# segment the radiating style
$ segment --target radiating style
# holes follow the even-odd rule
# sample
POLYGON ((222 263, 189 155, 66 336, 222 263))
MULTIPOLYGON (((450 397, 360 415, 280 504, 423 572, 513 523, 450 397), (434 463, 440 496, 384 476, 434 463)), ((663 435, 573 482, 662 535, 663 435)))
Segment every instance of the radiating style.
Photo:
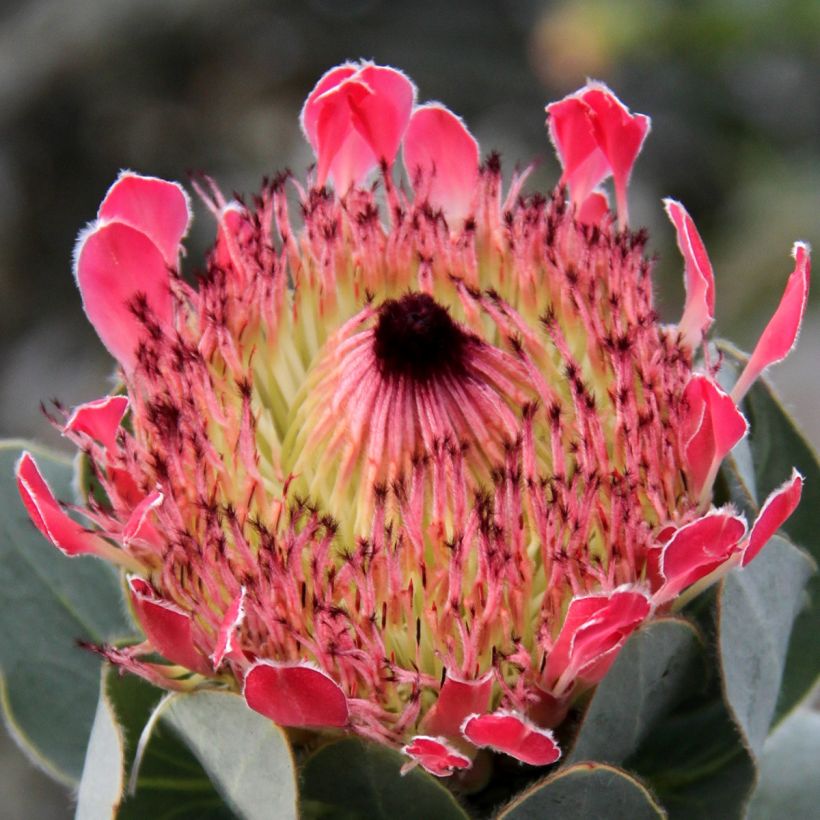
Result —
POLYGON ((122 390, 62 414, 56 423, 82 453, 90 480, 86 502, 67 515, 27 453, 18 462, 18 488, 35 525, 66 555, 95 555, 123 567, 143 644, 98 649, 112 662, 165 688, 228 687, 242 692, 249 706, 281 725, 351 732, 394 747, 438 777, 470 768, 479 748, 487 748, 535 766, 556 762, 561 752, 552 733, 578 696, 602 679, 631 633, 680 598, 752 559, 799 503, 803 479, 794 471, 749 523, 733 507, 713 507, 711 490, 722 460, 748 431, 738 403, 759 374, 793 348, 809 290, 809 248, 798 242, 783 299, 730 393, 717 380, 721 361, 706 345, 716 302, 712 266, 694 223, 680 202, 665 201, 683 259, 686 304, 678 325, 662 326, 654 309, 646 234, 629 228, 627 194, 630 173, 649 129, 649 117, 631 113, 604 84, 593 83, 547 108, 549 134, 564 168, 557 188, 547 195, 523 193, 526 171, 504 185, 497 155, 482 156, 465 123, 439 103, 417 105, 413 83, 395 69, 364 63, 338 66, 321 78, 304 105, 300 121, 317 159, 305 182, 282 173, 249 202, 226 199, 209 179, 195 185, 216 223, 216 241, 204 264, 180 264, 192 208, 178 184, 123 171, 75 247, 75 274, 88 318, 119 365, 122 390), (616 209, 601 186, 611 177, 616 209))

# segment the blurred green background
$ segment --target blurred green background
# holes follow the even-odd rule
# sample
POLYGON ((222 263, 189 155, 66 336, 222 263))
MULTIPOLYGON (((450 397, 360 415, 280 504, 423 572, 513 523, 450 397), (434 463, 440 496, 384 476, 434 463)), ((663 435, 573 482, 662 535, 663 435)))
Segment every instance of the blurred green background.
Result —
MULTIPOLYGON (((403 68, 418 84, 420 100, 439 99, 465 118, 485 151, 500 149, 507 176, 517 164, 539 163, 530 187, 550 188, 559 174, 544 128, 544 104, 577 89, 588 76, 606 81, 633 110, 652 115, 653 128, 633 176, 631 214, 636 225, 648 225, 657 254, 658 300, 663 319, 674 322, 682 309, 682 264, 659 200, 667 194, 683 200, 704 235, 717 275, 718 331, 750 349, 776 304, 791 268, 790 249, 795 238, 820 246, 820 4, 815 0, 635 0, 588 0, 548 3, 531 0, 448 0, 398 3, 393 0, 71 0, 6 0, 0 9, 0 433, 57 442, 37 408, 41 400, 57 397, 69 404, 96 397, 108 386, 112 364, 84 318, 71 275, 70 256, 77 230, 93 217, 103 194, 121 167, 184 181, 188 170, 207 170, 227 190, 255 192, 261 176, 289 166, 300 175, 312 159, 296 123, 302 101, 320 74, 343 59, 364 57, 403 68)), ((796 353, 771 375, 816 446, 820 443, 820 312, 815 298, 796 353)), ((2 818, 64 818, 74 813, 65 790, 41 779, 3 737, 0 752, 2 818)), ((189 254, 195 261, 213 237, 209 216, 199 207, 189 254)))

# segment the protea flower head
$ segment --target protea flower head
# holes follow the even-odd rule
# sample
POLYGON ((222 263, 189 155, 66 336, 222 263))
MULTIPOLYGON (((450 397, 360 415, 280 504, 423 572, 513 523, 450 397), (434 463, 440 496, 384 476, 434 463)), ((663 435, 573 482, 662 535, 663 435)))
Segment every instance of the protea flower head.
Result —
POLYGON ((175 183, 123 171, 77 243, 74 267, 86 314, 118 363, 122 390, 64 413, 57 423, 88 461, 94 489, 71 515, 56 501, 28 453, 18 463, 19 490, 35 524, 64 554, 93 554, 124 567, 134 613, 146 640, 128 648, 100 647, 109 660, 164 687, 222 686, 243 692, 249 706, 284 726, 349 731, 397 748, 437 776, 468 768, 483 746, 538 766, 561 755, 551 731, 577 696, 603 678, 630 633, 682 595, 754 557, 799 502, 802 480, 796 472, 768 500, 752 527, 731 507, 712 507, 712 486, 721 460, 748 431, 737 403, 758 375, 792 348, 806 302, 810 254, 800 242, 782 301, 730 395, 717 382, 718 363, 703 342, 715 315, 713 270, 696 227, 681 203, 666 201, 684 261, 687 306, 678 325, 662 326, 654 310, 646 233, 628 228, 627 183, 650 121, 629 111, 606 86, 595 82, 547 108, 549 132, 564 168, 558 188, 548 195, 521 193, 526 173, 515 175, 505 193, 497 155, 481 161, 477 143, 460 119, 439 103, 416 105, 416 89, 401 71, 368 63, 348 63, 328 71, 307 98, 300 120, 317 158, 305 184, 283 173, 250 202, 225 198, 208 179, 194 185, 217 223, 216 241, 196 279, 181 272, 182 243, 192 217, 187 194, 175 183), (617 217, 600 186, 613 177, 617 217))

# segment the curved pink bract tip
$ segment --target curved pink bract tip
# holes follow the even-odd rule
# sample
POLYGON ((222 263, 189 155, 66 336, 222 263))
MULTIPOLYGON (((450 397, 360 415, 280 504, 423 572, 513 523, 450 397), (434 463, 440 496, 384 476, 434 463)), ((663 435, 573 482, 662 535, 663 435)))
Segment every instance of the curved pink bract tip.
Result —
POLYGON ((100 555, 106 545, 99 537, 88 531, 70 517, 60 506, 30 453, 24 451, 16 465, 15 472, 19 494, 32 521, 49 542, 66 555, 72 557, 84 554, 100 555))
POLYGON ((177 265, 181 249, 181 242, 187 233, 191 219, 191 209, 189 197, 180 184, 154 177, 142 176, 130 171, 122 171, 106 195, 98 210, 98 220, 105 222, 122 222, 144 233, 159 249, 167 265, 173 268, 177 265))
POLYGON ((795 345, 808 299, 810 276, 810 249, 806 243, 796 242, 793 248, 792 254, 795 260, 795 267, 787 282, 785 290, 777 309, 762 334, 747 364, 732 391, 732 396, 736 403, 740 401, 760 374, 770 365, 782 361, 791 351, 795 345))
POLYGON ((713 269, 701 237, 693 221, 682 204, 668 197, 664 202, 666 211, 676 230, 677 245, 684 259, 686 302, 684 312, 678 327, 684 341, 691 349, 698 346, 714 320, 715 310, 715 289, 713 269))
POLYGON ((206 659, 196 648, 193 638, 192 621, 190 615, 173 603, 158 597, 149 583, 140 578, 134 577, 128 579, 132 602, 136 616, 148 640, 154 649, 170 661, 202 674, 209 674, 212 670, 206 659))
POLYGON ((349 710, 346 696, 337 683, 326 673, 305 662, 290 663, 260 660, 247 671, 244 684, 244 696, 249 706, 281 726, 296 727, 343 727, 348 724, 349 710))
POLYGON ((574 202, 580 206, 596 186, 609 176, 613 176, 620 223, 628 224, 627 187, 632 168, 650 128, 650 118, 641 114, 632 114, 604 83, 590 81, 583 88, 559 101, 547 106, 549 133, 563 167, 561 182, 568 184, 574 202))
POLYGON ((128 396, 117 395, 105 397, 80 405, 73 410, 63 429, 64 434, 70 433, 86 435, 102 444, 107 450, 113 450, 116 446, 116 435, 129 404, 128 396))
POLYGON ((462 729, 465 738, 479 748, 488 748, 511 756, 524 763, 536 766, 550 765, 561 757, 561 751, 550 730, 540 728, 521 715, 505 710, 499 710, 491 714, 481 715, 472 715, 465 720, 462 729))
POLYGON ((643 592, 633 589, 618 589, 609 594, 596 594, 576 597, 571 600, 564 622, 547 660, 544 677, 554 694, 561 695, 576 677, 583 679, 586 683, 594 683, 602 678, 615 658, 615 652, 650 613, 651 609, 649 600, 643 592))
POLYGON ((425 198, 434 209, 441 209, 451 226, 463 220, 473 211, 479 175, 479 145, 460 118, 440 104, 431 103, 416 108, 411 117, 404 139, 403 148, 404 164, 417 199, 425 198))
POLYGON ((547 106, 549 135, 563 168, 560 182, 568 186, 573 201, 577 206, 584 202, 596 186, 609 176, 610 172, 608 161, 599 147, 592 128, 589 109, 580 97, 580 91, 547 106))
POLYGON ((642 114, 632 114, 606 85, 596 82, 588 84, 582 96, 584 101, 594 113, 591 122, 597 143, 606 157, 613 177, 619 216, 622 224, 628 224, 627 188, 632 169, 650 128, 650 118, 642 114))
POLYGON ((754 523, 745 548, 742 555, 741 565, 745 566, 756 557, 768 541, 797 508, 802 494, 803 477, 794 469, 790 479, 770 494, 761 508, 758 517, 754 523))
POLYGON ((361 183, 366 175, 379 163, 393 164, 410 117, 415 97, 415 87, 403 73, 392 68, 364 63, 360 65, 348 64, 333 69, 322 77, 306 100, 301 115, 301 123, 317 157, 316 186, 323 186, 329 177, 340 194, 345 194, 350 187, 361 183))
POLYGON ((159 249, 146 234, 124 223, 112 222, 105 224, 96 223, 78 239, 75 254, 75 274, 87 316, 105 345, 114 357, 130 372, 136 366, 138 345, 149 336, 149 326, 164 327, 170 324, 172 315, 172 300, 168 267, 159 249))
POLYGON ((746 521, 731 511, 717 509, 677 530, 661 550, 659 566, 663 584, 653 597, 656 604, 663 603, 676 596, 683 590, 728 562, 740 548, 746 532, 746 521))
POLYGON ((690 380, 684 392, 684 400, 689 407, 684 426, 685 453, 695 490, 704 494, 709 491, 721 462, 748 431, 748 423, 731 398, 708 375, 696 374, 690 380))

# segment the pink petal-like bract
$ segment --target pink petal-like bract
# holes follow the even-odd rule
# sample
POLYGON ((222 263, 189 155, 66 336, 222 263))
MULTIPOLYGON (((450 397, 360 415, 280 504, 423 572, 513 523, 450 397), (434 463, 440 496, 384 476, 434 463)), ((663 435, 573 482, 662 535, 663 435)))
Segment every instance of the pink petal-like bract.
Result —
POLYGON ((75 252, 75 275, 81 294, 86 314, 106 347, 128 372, 136 365, 138 345, 149 335, 148 326, 164 327, 171 323, 172 302, 168 267, 159 249, 146 234, 124 223, 113 222, 106 224, 97 223, 79 238, 75 252))
POLYGON ((138 620, 148 640, 155 650, 173 663, 181 665, 202 674, 207 674, 212 671, 205 657, 194 646, 191 616, 176 605, 157 596, 151 586, 144 579, 133 577, 129 579, 132 604, 138 620))
POLYGON ((335 88, 358 72, 361 66, 349 62, 328 70, 318 81, 306 99, 300 115, 300 124, 312 147, 316 150, 316 136, 318 128, 318 119, 321 111, 320 98, 327 92, 335 88))
POLYGON ((561 751, 550 730, 540 728, 524 717, 513 712, 500 710, 491 714, 479 715, 472 715, 465 720, 462 729, 464 737, 479 748, 489 748, 511 756, 525 763, 536 766, 544 766, 556 762, 561 756, 561 751))
POLYGON ((417 197, 426 197, 432 207, 443 211, 451 226, 467 217, 473 209, 479 175, 479 145, 460 118, 440 104, 426 104, 413 111, 404 139, 403 150, 405 168, 417 197))
POLYGON ((317 156, 317 185, 322 186, 330 175, 339 193, 345 194, 352 185, 360 184, 365 176, 381 161, 390 167, 393 163, 409 120, 415 96, 415 87, 403 73, 391 68, 365 63, 360 66, 347 65, 334 69, 322 78, 306 100, 301 118, 303 128, 317 156))
POLYGON ((179 184, 154 177, 143 176, 124 170, 109 190, 98 211, 98 219, 102 222, 118 222, 126 224, 145 234, 159 249, 168 267, 176 268, 181 250, 181 242, 187 233, 191 218, 191 209, 188 195, 179 184))
POLYGON ((709 574, 732 558, 739 550, 747 529, 744 519, 730 512, 716 510, 678 529, 667 544, 661 549, 659 569, 664 582, 654 596, 655 603, 662 603, 677 595, 682 590, 709 574))
POLYGON ((757 378, 767 367, 784 359, 795 345, 808 299, 810 276, 810 250, 806 243, 798 242, 794 244, 792 253, 795 260, 795 267, 787 282, 785 290, 777 309, 762 334, 747 364, 732 391, 732 396, 736 403, 740 401, 757 378))
POLYGON ((563 625, 548 657, 545 672, 545 681, 552 687, 555 694, 560 695, 577 675, 588 683, 594 683, 602 678, 615 658, 616 652, 629 636, 650 613, 650 602, 642 591, 631 589, 618 589, 609 595, 601 594, 576 597, 570 603, 563 625))
POLYGON ((764 503, 756 520, 753 525, 749 536, 747 545, 743 551, 741 565, 745 566, 756 557, 768 541, 791 515, 798 505, 802 494, 803 477, 794 469, 791 478, 770 494, 764 503))
POLYGON ((225 611, 224 615, 217 634, 217 640, 211 658, 214 669, 218 669, 226 655, 234 651, 235 633, 244 620, 245 614, 245 607, 246 589, 243 587, 225 611))
POLYGON ((582 98, 583 89, 547 106, 549 134, 563 168, 560 183, 568 185, 574 203, 578 206, 585 202, 594 189, 611 173, 609 162, 598 144, 591 120, 592 111, 582 98))
POLYGON ((589 194, 581 204, 577 211, 576 217, 578 221, 586 225, 597 225, 609 211, 609 202, 608 198, 604 192, 596 190, 589 194))
POLYGON ((471 760, 449 745, 445 739, 420 735, 413 738, 402 750, 407 755, 431 774, 438 777, 448 777, 457 770, 470 768, 472 764, 471 760))
POLYGON ((461 725, 467 716, 474 713, 483 714, 489 707, 494 677, 491 672, 477 680, 462 680, 452 676, 448 672, 441 687, 437 700, 427 715, 422 726, 423 730, 433 735, 455 738, 459 736, 461 725))
POLYGON ((642 114, 632 114, 609 88, 602 83, 592 82, 581 93, 582 100, 594 113, 590 119, 597 144, 606 158, 613 178, 619 217, 624 225, 628 222, 627 199, 627 188, 632 169, 650 128, 650 118, 642 114))
POLYGON ((714 320, 715 308, 715 290, 713 269, 704 245, 696 226, 682 204, 668 197, 664 202, 667 214, 675 227, 678 247, 684 259, 686 302, 684 312, 678 327, 686 344, 692 349, 698 346, 714 320))
POLYGON ((689 414, 684 423, 685 441, 685 451, 694 485, 697 491, 710 489, 720 463, 732 449, 748 432, 748 423, 731 397, 727 394, 708 376, 696 373, 689 382, 684 393, 684 400, 688 404, 689 414))
POLYGON ((83 554, 100 554, 104 545, 99 537, 88 531, 68 516, 58 503, 30 453, 24 451, 16 465, 15 472, 19 494, 33 522, 44 536, 63 553, 71 557, 83 554))
POLYGON ((111 395, 80 405, 73 410, 64 427, 64 432, 83 434, 99 442, 108 450, 113 450, 116 446, 116 435, 129 404, 128 396, 116 395, 111 395))
POLYGON ((328 674, 306 663, 275 662, 265 660, 256 662, 245 675, 244 695, 249 707, 266 716, 281 726, 298 727, 343 727, 348 724, 349 710, 347 699, 342 689, 328 674))

